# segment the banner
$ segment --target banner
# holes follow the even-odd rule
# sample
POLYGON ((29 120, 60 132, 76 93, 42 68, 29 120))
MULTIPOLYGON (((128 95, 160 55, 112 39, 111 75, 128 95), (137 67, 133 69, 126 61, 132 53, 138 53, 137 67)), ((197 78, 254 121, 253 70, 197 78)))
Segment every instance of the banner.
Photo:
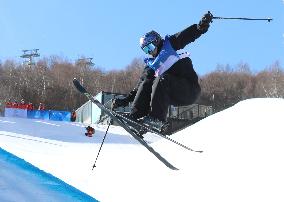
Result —
POLYGON ((47 110, 28 110, 27 113, 27 117, 29 118, 36 119, 40 119, 49 120, 49 111, 47 110))
POLYGON ((27 109, 10 108, 5 108, 5 117, 14 117, 27 118, 27 109))
POLYGON ((71 121, 71 112, 65 111, 44 110, 32 110, 13 108, 5 108, 5 117, 17 117, 35 119, 51 120, 56 121, 71 121))
POLYGON ((71 117, 71 112, 65 111, 56 111, 50 110, 49 113, 49 119, 55 121, 70 121, 71 117))

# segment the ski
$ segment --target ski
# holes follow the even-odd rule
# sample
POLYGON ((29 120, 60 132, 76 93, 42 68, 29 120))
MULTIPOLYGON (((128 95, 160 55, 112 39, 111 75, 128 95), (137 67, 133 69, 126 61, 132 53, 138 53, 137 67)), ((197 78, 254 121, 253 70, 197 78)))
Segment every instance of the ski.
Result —
POLYGON ((143 139, 139 136, 138 132, 137 132, 126 125, 125 120, 121 117, 116 113, 114 113, 109 109, 107 108, 92 96, 80 83, 75 77, 73 80, 74 87, 75 86, 78 91, 86 96, 89 100, 95 104, 122 127, 135 139, 149 151, 166 166, 171 169, 173 170, 177 170, 179 169, 175 167, 156 151, 143 139))
POLYGON ((131 123, 132 125, 136 125, 137 128, 143 129, 156 135, 168 140, 169 141, 175 143, 175 144, 184 148, 190 151, 201 153, 204 151, 199 150, 195 150, 170 138, 169 137, 162 134, 156 130, 150 127, 144 125, 140 123, 127 118, 127 117, 124 116, 120 114, 113 111, 113 113, 114 115, 119 117, 124 120, 128 123, 131 123))

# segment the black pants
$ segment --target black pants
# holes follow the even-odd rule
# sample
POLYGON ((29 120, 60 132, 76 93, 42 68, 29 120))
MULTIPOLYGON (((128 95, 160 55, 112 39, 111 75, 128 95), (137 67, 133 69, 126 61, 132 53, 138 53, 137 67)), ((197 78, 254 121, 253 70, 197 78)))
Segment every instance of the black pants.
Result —
POLYGON ((146 80, 142 82, 138 89, 135 97, 130 115, 135 119, 140 118, 149 114, 149 115, 162 121, 165 121, 167 114, 169 105, 179 106, 183 106, 193 104, 199 96, 201 90, 197 78, 194 80, 183 78, 178 77, 168 74, 161 77, 157 77, 154 81, 146 80))
POLYGON ((180 106, 184 106, 192 104, 196 101, 200 94, 201 90, 200 86, 199 86, 197 78, 194 81, 187 78, 181 78, 170 74, 166 74, 161 77, 157 77, 153 82, 151 98, 150 106, 151 106, 150 112, 150 116, 157 118, 162 121, 165 121, 167 115, 169 105, 180 106))
POLYGON ((137 90, 136 95, 132 104, 131 113, 130 111, 130 116, 135 119, 139 119, 140 118, 148 115, 150 110, 150 105, 152 88, 153 80, 147 79, 140 83, 140 85, 137 90))

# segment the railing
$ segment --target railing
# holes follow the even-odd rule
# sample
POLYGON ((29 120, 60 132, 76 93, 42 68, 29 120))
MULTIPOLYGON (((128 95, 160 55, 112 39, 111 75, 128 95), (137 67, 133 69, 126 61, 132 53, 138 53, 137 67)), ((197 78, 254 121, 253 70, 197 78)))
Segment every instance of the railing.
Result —
POLYGON ((169 135, 174 133, 188 126, 193 124, 202 119, 212 114, 213 114, 213 107, 209 106, 195 104, 190 106, 178 107, 174 108, 173 106, 171 109, 173 111, 169 111, 168 122, 170 123, 170 127, 167 133, 169 135))
POLYGON ((203 118, 213 114, 213 110, 212 106, 208 106, 195 104, 194 105, 186 106, 182 107, 172 108, 173 110, 169 114, 169 118, 183 119, 190 120, 197 118, 203 118))

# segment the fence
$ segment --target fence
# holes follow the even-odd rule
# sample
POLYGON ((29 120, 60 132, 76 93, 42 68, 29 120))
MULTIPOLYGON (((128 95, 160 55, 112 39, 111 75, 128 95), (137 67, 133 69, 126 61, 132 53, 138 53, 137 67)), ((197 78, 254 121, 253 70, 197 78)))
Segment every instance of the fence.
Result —
POLYGON ((169 112, 168 117, 171 118, 182 119, 186 120, 190 120, 198 118, 203 118, 213 114, 213 110, 212 106, 208 106, 196 104, 192 104, 194 105, 185 106, 175 107, 172 106, 169 110, 169 112))
POLYGON ((168 117, 168 121, 170 125, 168 130, 167 133, 168 135, 173 133, 188 126, 193 124, 202 119, 212 114, 213 114, 213 110, 212 106, 207 106, 203 105, 193 104, 194 105, 176 107, 172 106, 169 108, 168 117))

